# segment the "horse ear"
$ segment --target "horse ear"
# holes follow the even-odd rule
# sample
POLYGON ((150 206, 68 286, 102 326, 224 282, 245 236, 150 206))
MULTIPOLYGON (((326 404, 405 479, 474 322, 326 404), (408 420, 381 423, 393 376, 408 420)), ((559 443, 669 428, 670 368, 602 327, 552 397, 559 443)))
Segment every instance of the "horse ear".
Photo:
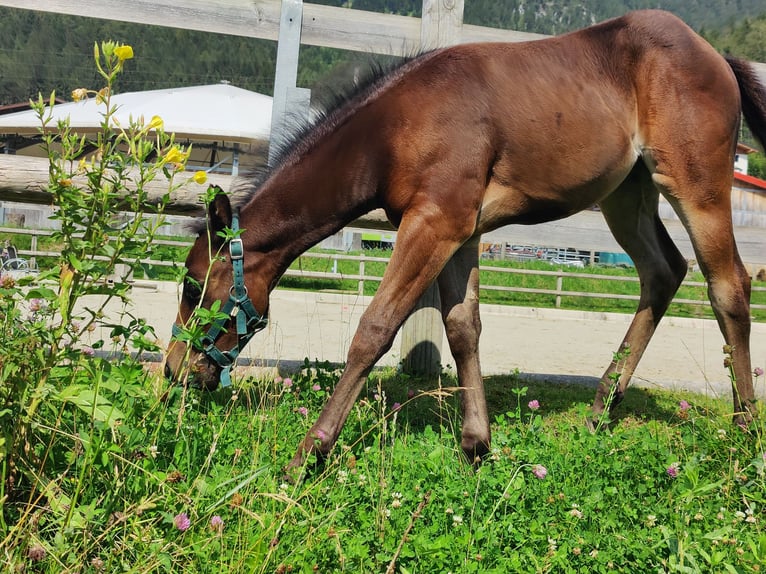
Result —
POLYGON ((232 210, 229 198, 220 187, 215 186, 215 195, 209 206, 208 213, 208 225, 210 230, 214 234, 226 228, 231 226, 232 220, 232 210))

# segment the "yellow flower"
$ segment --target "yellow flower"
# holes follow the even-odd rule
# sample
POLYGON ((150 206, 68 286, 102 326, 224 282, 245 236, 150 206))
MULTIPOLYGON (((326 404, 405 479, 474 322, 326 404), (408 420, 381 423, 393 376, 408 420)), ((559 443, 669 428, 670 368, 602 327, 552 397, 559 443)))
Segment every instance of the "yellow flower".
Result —
POLYGON ((170 148, 166 154, 163 159, 165 163, 182 163, 186 160, 185 153, 181 152, 179 148, 174 146, 175 147, 170 148))
POLYGON ((64 187, 68 187, 72 185, 72 180, 68 178, 63 178, 58 181, 60 186, 64 187))
POLYGON ((201 185, 206 183, 207 181, 207 173, 204 171, 199 170, 201 171, 196 171, 192 178, 196 183, 201 185))
POLYGON ((133 58, 133 48, 129 45, 122 45, 124 46, 119 46, 114 49, 114 53, 121 62, 133 58))
POLYGON ((162 118, 156 115, 154 115, 151 119, 150 123, 147 127, 151 130, 151 129, 160 130, 163 128, 164 124, 162 118))
POLYGON ((71 94, 73 101, 78 102, 82 100, 87 98, 88 90, 85 88, 78 88, 73 90, 71 94))
POLYGON ((110 89, 107 87, 103 88, 97 92, 96 97, 96 101, 98 104, 105 103, 107 100, 110 94, 110 89))

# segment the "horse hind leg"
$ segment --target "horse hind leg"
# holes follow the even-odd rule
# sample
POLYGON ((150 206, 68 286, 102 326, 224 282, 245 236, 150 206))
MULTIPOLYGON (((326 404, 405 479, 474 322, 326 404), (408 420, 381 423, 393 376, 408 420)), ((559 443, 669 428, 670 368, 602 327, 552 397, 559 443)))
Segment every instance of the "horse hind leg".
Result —
POLYGON ((455 363, 461 394, 462 425, 461 434, 461 448, 469 461, 477 464, 490 450, 490 428, 479 357, 479 339, 481 331, 481 323, 479 309, 479 249, 479 236, 463 245, 453 256, 438 277, 443 319, 446 334, 455 363))
POLYGON ((751 326, 750 307, 750 277, 738 254, 733 233, 730 202, 731 184, 731 167, 728 162, 716 171, 711 170, 709 189, 698 189, 690 185, 681 186, 676 179, 657 174, 653 178, 661 188, 683 223, 691 239, 697 260, 708 284, 708 296, 724 340, 731 350, 731 358, 734 376, 732 382, 734 414, 735 422, 742 423, 750 421, 756 412, 755 394, 753 389, 749 339, 751 326), (691 196, 688 190, 703 192, 691 196))
POLYGON ((606 408, 614 408, 622 399, 635 369, 658 325, 687 272, 687 263, 670 238, 658 215, 658 204, 659 192, 652 183, 650 174, 643 164, 639 162, 622 185, 599 205, 609 227, 616 239, 633 261, 638 272, 641 287, 638 308, 617 353, 600 380, 592 409, 594 418, 600 417, 606 408))

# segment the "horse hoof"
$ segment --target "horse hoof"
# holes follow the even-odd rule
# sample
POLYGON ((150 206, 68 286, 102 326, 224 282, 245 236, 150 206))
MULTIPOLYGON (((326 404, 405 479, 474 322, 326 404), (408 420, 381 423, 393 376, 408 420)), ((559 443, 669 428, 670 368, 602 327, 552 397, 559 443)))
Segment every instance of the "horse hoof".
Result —
POLYGON ((294 466, 290 463, 282 469, 282 480, 287 483, 293 485, 299 484, 303 479, 303 470, 302 466, 294 466))
POLYGON ((479 467, 490 451, 489 445, 483 442, 479 442, 477 443, 472 443, 469 445, 462 445, 461 447, 466 460, 475 468, 479 467))

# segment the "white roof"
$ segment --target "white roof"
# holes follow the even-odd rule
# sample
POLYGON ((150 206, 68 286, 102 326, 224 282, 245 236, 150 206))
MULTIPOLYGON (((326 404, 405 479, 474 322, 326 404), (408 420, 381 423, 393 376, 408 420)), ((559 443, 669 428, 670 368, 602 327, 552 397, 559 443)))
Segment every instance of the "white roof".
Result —
MULTIPOLYGON (((224 83, 211 85, 115 94, 111 101, 118 108, 114 116, 124 127, 128 125, 131 117, 135 120, 143 116, 145 124, 155 115, 163 119, 165 131, 180 137, 198 140, 224 140, 246 142, 269 139, 271 121, 272 97, 243 89, 224 83)), ((86 100, 54 105, 52 126, 56 127, 58 120, 69 116, 71 126, 77 133, 100 130, 105 108, 104 104, 97 104, 94 97, 86 100)), ((37 134, 40 123, 35 111, 29 110, 0 116, 0 133, 37 134)))

